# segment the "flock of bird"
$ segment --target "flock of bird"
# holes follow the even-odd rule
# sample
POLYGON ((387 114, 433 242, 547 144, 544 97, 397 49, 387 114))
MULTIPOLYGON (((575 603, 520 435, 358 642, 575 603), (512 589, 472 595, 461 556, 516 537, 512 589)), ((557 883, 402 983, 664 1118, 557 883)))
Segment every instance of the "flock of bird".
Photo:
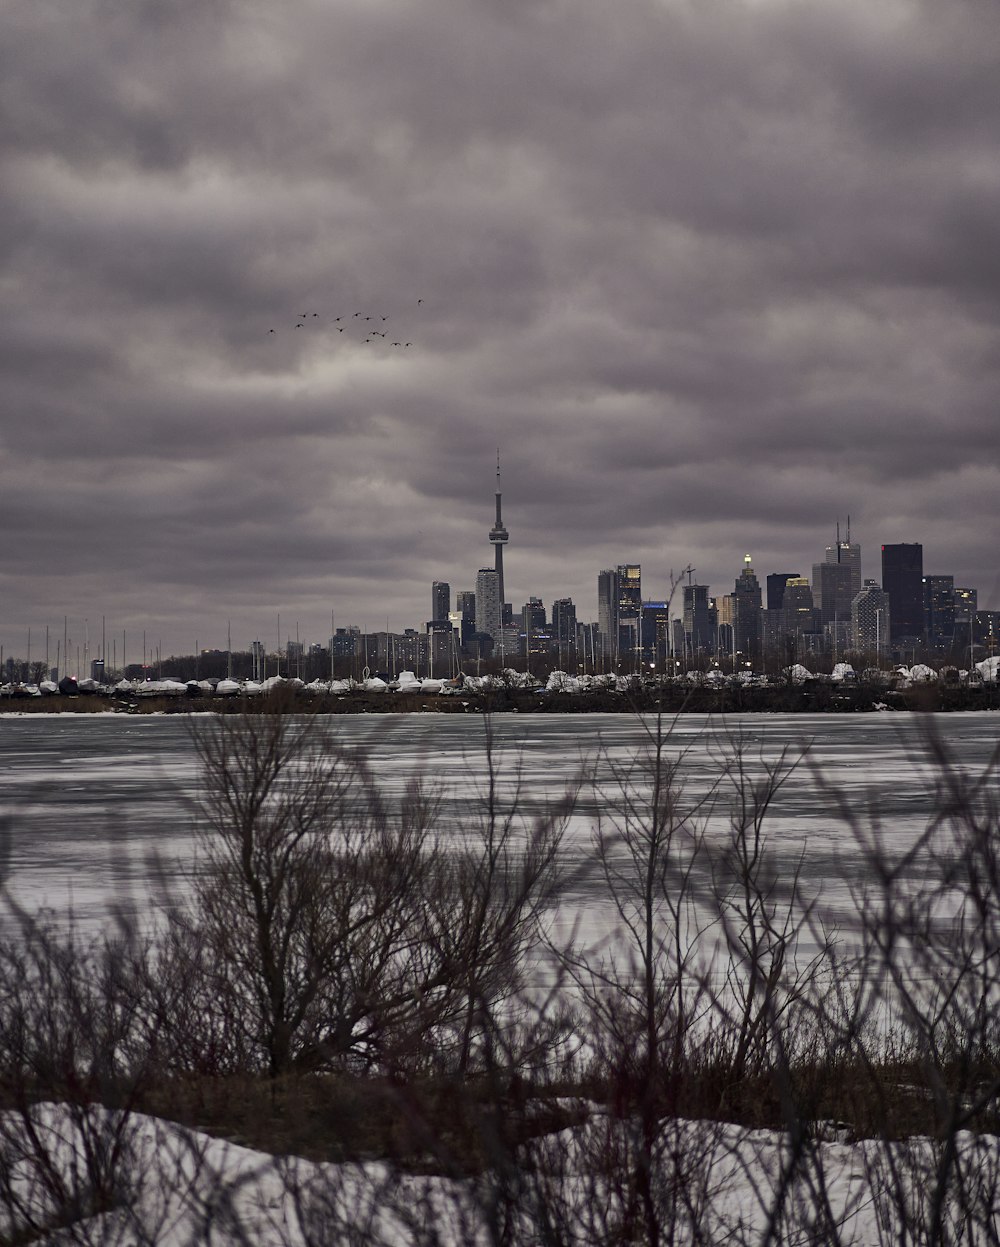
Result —
MULTIPOLYGON (((361 340, 365 343, 375 342, 377 338, 390 347, 403 349, 413 346, 412 341, 396 340, 387 340, 390 331, 375 327, 389 322, 389 317, 385 315, 376 315, 355 311, 351 316, 341 315, 333 317, 332 321, 327 321, 317 312, 300 312, 294 323, 294 330, 324 327, 328 326, 343 334, 358 321, 360 330, 366 335, 361 340)), ((273 327, 268 330, 268 335, 275 335, 280 331, 273 327)), ((418 306, 423 304, 423 298, 415 300, 418 306)))

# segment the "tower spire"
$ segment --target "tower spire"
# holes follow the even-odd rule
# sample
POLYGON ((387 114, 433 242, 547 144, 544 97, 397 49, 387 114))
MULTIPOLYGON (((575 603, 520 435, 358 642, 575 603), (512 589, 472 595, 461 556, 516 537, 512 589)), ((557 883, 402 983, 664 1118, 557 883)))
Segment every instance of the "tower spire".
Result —
POLYGON ((509 539, 509 534, 503 523, 501 513, 500 460, 500 447, 497 451, 496 492, 495 498, 496 508, 495 526, 490 530, 489 539, 495 550, 495 566, 499 581, 499 591, 501 620, 503 616, 505 597, 503 561, 503 546, 509 539))

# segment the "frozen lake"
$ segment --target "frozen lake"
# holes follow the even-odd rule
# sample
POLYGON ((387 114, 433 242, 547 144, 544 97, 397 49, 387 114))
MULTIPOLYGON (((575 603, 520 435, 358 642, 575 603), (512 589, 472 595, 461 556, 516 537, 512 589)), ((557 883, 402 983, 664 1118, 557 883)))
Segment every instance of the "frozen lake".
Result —
MULTIPOLYGON (((186 716, 37 715, 0 716, 0 783, 9 893, 27 907, 50 906, 57 914, 88 922, 103 919, 117 904, 139 914, 149 910, 152 853, 158 856, 167 884, 180 888, 194 861, 194 816, 190 798, 197 791, 198 767, 186 716)), ((717 783, 728 737, 742 737, 753 775, 785 748, 809 752, 780 793, 768 821, 769 845, 779 872, 789 877, 802 858, 804 885, 835 919, 850 912, 852 891, 863 882, 862 860, 851 831, 836 811, 835 793, 860 812, 877 802, 887 847, 902 850, 922 827, 932 804, 933 780, 920 740, 927 718, 902 714, 716 717, 684 715, 672 725, 668 755, 682 753, 687 799, 694 801, 717 783)), ((646 747, 652 720, 629 715, 540 715, 495 717, 503 785, 509 794, 520 779, 519 811, 525 816, 586 774, 565 841, 571 875, 560 915, 567 923, 584 913, 589 928, 609 907, 593 867, 593 831, 615 803, 615 769, 627 765, 646 747)), ((413 775, 422 777, 441 791, 441 836, 460 834, 483 777, 483 721, 476 715, 411 715, 343 716, 316 721, 364 753, 378 781, 390 793, 400 793, 413 775)), ((986 766, 1000 738, 1000 713, 938 715, 933 723, 960 764, 976 774, 986 766)), ((725 833, 727 786, 722 783, 707 821, 708 836, 725 833)))

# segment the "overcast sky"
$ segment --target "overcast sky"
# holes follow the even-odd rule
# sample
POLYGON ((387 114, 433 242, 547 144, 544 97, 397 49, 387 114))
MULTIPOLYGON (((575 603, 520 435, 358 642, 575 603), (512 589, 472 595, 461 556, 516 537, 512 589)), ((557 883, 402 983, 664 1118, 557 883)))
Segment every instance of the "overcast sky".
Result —
POLYGON ((757 572, 810 571, 849 514, 867 575, 879 577, 881 542, 922 541, 925 569, 979 589, 981 606, 999 608, 1000 4, 983 0, 141 0, 6 0, 0 70, 0 229, 3 332, 0 344, 0 641, 9 655, 63 631, 130 635, 177 653, 234 642, 290 636, 326 642, 330 625, 419 626, 429 617, 431 580, 471 589, 490 552, 496 445, 502 446, 507 599, 574 597, 581 618, 595 618, 598 569, 639 560, 645 597, 664 597, 671 567, 727 593, 750 552, 757 572))

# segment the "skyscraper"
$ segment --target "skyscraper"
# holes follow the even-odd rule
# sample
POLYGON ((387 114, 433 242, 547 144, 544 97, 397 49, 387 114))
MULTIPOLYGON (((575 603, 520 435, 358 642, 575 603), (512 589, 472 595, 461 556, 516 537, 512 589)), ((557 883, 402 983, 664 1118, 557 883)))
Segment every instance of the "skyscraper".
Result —
POLYGON ((619 659, 630 655, 638 658, 641 647, 641 618, 642 614, 641 571, 640 565, 618 565, 616 570, 617 592, 616 598, 617 608, 617 650, 619 659))
POLYGON ((861 547, 859 543, 852 543, 850 536, 850 518, 848 516, 846 541, 840 541, 840 529, 838 521, 836 544, 825 548, 825 562, 846 565, 851 569, 851 600, 862 590, 861 547))
POLYGON ((889 597, 873 579, 864 580, 863 590, 852 600, 851 614, 853 647, 858 651, 880 655, 884 653, 889 639, 891 619, 891 609, 889 597))
POLYGON ((546 629, 546 614, 543 602, 539 598, 532 596, 522 609, 521 627, 524 632, 546 629))
POLYGON ((925 632, 926 642, 930 648, 942 652, 950 649, 954 639, 956 620, 956 603, 954 583, 954 577, 950 575, 930 575, 923 578, 924 598, 925 632))
POLYGON ((509 541, 509 534, 502 521, 501 514, 500 461, 500 453, 498 447, 497 454, 496 487, 495 502, 496 514, 495 523, 489 534, 489 539, 495 550, 495 570, 498 578, 499 586, 500 618, 503 614, 503 605, 505 601, 505 590, 503 556, 504 545, 509 541))
POLYGON ((699 652, 710 653, 713 648, 713 638, 709 610, 708 585, 687 584, 683 586, 683 620, 684 642, 689 659, 699 652))
POLYGON ((812 588, 813 604, 820 612, 821 624, 848 623, 851 617, 851 606, 853 599, 860 590, 860 583, 857 591, 853 590, 854 570, 850 564, 828 560, 813 565, 813 583, 812 588))
POLYGON ((617 573, 612 569, 605 569, 598 573, 598 627, 602 651, 605 656, 613 656, 616 650, 617 630, 617 573))
POLYGON ((430 618, 434 621, 442 621, 447 619, 451 609, 450 602, 450 583, 434 581, 432 585, 432 609, 430 618))
POLYGON ((734 650, 743 653, 750 663, 760 663, 760 653, 762 595, 759 582, 753 569, 751 556, 747 554, 744 559, 744 568, 734 585, 732 608, 734 635, 734 650))
POLYGON ((475 600, 476 616, 476 631, 490 635, 498 646, 500 641, 501 621, 500 598, 500 577, 495 569, 485 568, 479 570, 477 576, 475 600))
POLYGON ((774 573, 766 576, 766 598, 768 611, 777 611, 782 609, 785 587, 788 581, 800 578, 800 572, 793 573, 774 573))
POLYGON ((552 605, 552 633, 558 650, 560 662, 575 662, 577 622, 575 606, 570 598, 556 599, 552 605))
POLYGON ((922 543, 899 543, 882 545, 882 587, 890 601, 890 643, 919 643, 923 635, 923 578, 922 543))

